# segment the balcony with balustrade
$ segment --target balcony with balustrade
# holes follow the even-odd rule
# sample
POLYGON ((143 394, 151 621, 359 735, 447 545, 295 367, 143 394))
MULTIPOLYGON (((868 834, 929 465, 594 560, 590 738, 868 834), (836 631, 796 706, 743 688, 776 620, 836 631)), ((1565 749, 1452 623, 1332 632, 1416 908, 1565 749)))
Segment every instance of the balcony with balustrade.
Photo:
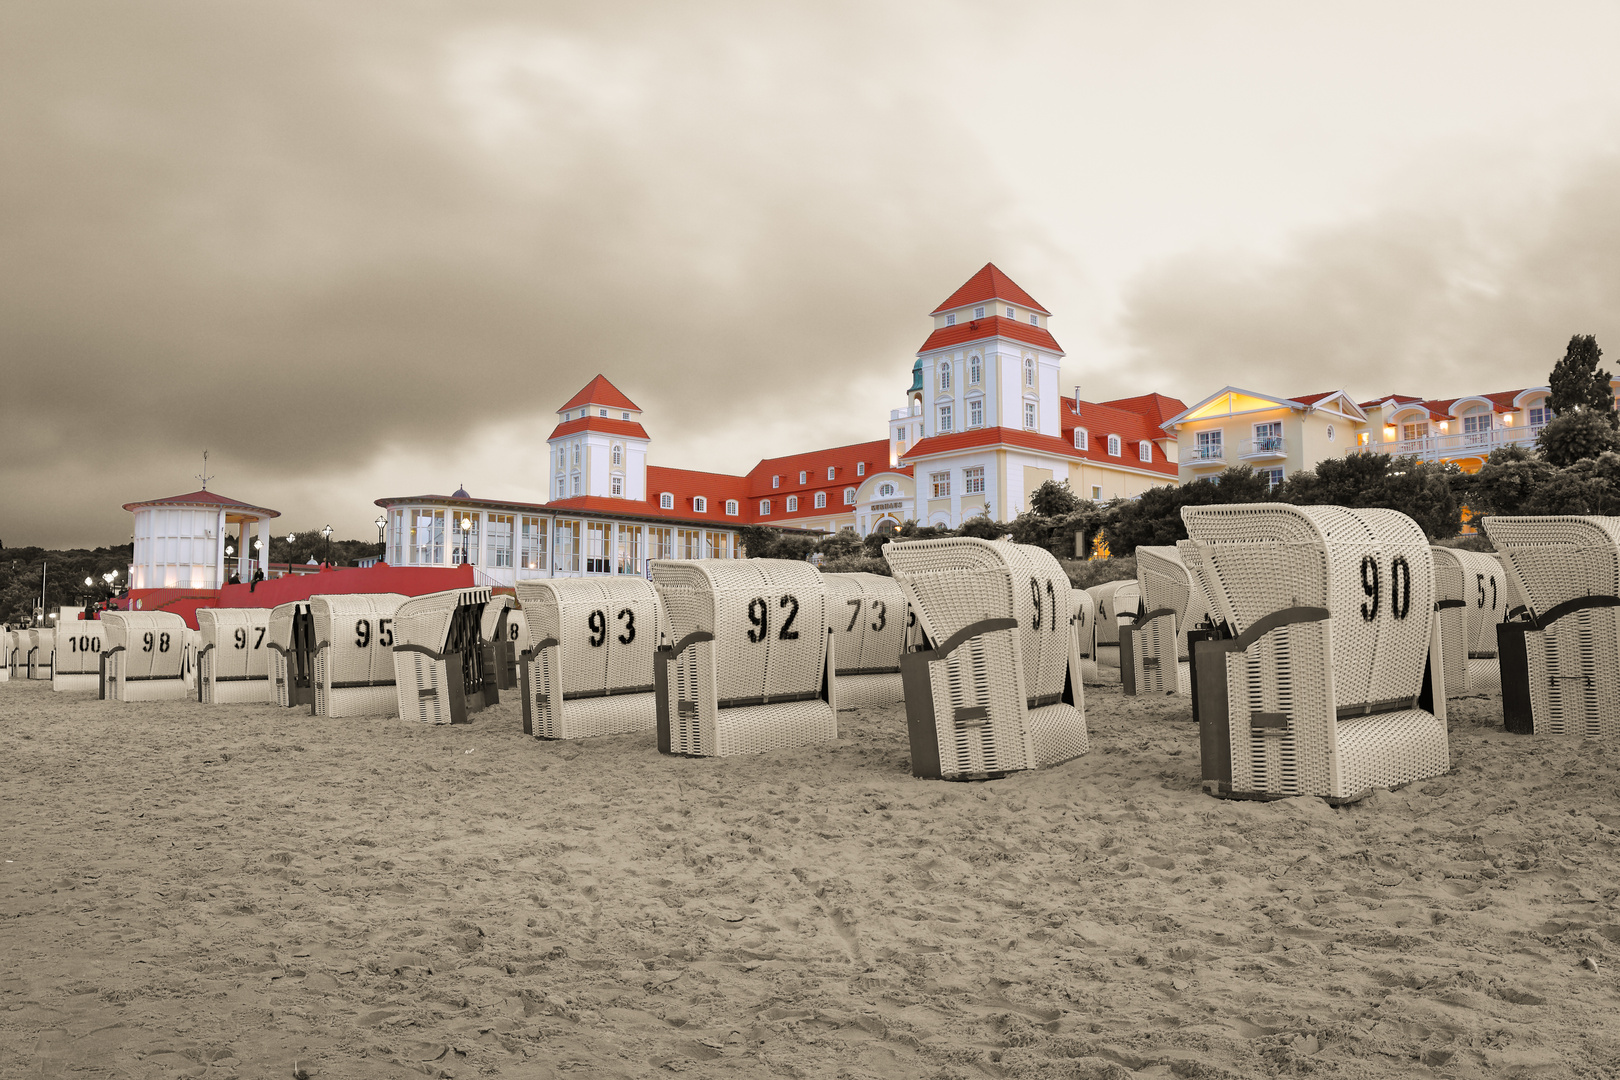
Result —
POLYGON ((1521 446, 1533 450, 1538 435, 1544 424, 1528 426, 1503 426, 1484 431, 1438 434, 1417 438, 1375 442, 1349 448, 1346 454, 1388 454, 1394 456, 1414 456, 1423 461, 1434 462, 1484 458, 1493 450, 1505 446, 1521 446))
POLYGON ((1224 445, 1220 443, 1207 443, 1187 446, 1180 452, 1180 464, 1195 469, 1205 468, 1216 469, 1224 468, 1227 463, 1224 445))
POLYGON ((1287 458, 1286 442, 1283 436, 1263 436, 1242 440, 1239 445, 1239 457, 1243 460, 1266 460, 1287 458))

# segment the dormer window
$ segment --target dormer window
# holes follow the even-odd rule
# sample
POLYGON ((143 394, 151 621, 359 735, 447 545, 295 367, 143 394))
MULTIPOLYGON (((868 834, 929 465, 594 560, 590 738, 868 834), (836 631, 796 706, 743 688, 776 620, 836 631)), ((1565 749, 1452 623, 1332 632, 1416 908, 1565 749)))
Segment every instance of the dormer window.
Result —
POLYGON ((1146 463, 1152 463, 1152 443, 1147 440, 1142 440, 1139 444, 1139 460, 1146 463))
POLYGON ((660 496, 659 504, 661 509, 670 510, 674 508, 674 498, 672 493, 666 492, 662 492, 660 496))
POLYGON ((773 489, 779 488, 780 484, 780 475, 773 475, 772 480, 772 485, 773 489))
POLYGON ((799 474, 799 483, 802 485, 807 483, 807 471, 801 470, 799 474))
POLYGON ((599 416, 605 419, 608 415, 608 410, 604 408, 599 408, 599 416))
POLYGON ((1038 316, 1033 313, 1029 315, 1029 322, 1031 326, 1039 326, 1038 316))
POLYGON ((1089 434, 1086 428, 1074 428, 1074 444, 1076 449, 1083 450, 1089 450, 1089 434))
POLYGON ((979 306, 974 309, 974 319, 983 319, 985 316, 985 307, 979 306))
POLYGON ((771 512, 771 500, 767 499, 761 499, 759 506, 759 512, 761 516, 768 516, 771 512))
POLYGON ((945 326, 954 326, 956 323, 956 315, 953 313, 945 315, 945 326))
POLYGON ((621 419, 627 421, 631 419, 631 415, 629 411, 623 411, 621 414, 621 419))
POLYGON ((693 496, 693 508, 696 513, 707 513, 707 501, 705 497, 701 496, 693 496))
POLYGON ((786 509, 788 513, 798 512, 798 498, 796 495, 787 497, 787 502, 786 509))
POLYGON ((865 462, 858 462, 856 466, 856 476, 865 476, 865 462))
POLYGON ((856 504, 856 489, 852 487, 844 489, 844 504, 847 506, 856 504))
POLYGON ((1122 455, 1121 441, 1120 436, 1112 434, 1107 436, 1107 451, 1108 455, 1118 457, 1122 455))
POLYGON ((835 478, 835 466, 829 466, 827 470, 827 479, 830 481, 835 478))
POLYGON ((734 499, 726 500, 725 507, 725 513, 729 516, 737 516, 739 511, 739 506, 738 501, 734 499))
POLYGON ((825 508, 827 504, 826 492, 817 492, 814 499, 815 508, 820 509, 825 508))

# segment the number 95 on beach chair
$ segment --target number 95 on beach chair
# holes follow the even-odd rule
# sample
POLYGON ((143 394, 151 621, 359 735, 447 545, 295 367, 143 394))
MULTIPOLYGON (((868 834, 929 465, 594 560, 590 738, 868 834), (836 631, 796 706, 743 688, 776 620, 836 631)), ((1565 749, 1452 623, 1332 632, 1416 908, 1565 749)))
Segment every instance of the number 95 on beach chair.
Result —
POLYGON ((695 756, 722 756, 766 751, 837 740, 836 669, 828 619, 827 591, 820 571, 807 563, 785 559, 656 561, 651 574, 668 617, 670 645, 659 648, 654 666, 659 751, 695 756))
POLYGON ((545 739, 567 739, 655 730, 658 722, 654 686, 654 654, 666 621, 654 586, 640 577, 525 580, 515 586, 527 620, 527 638, 521 660, 524 733, 545 739))
POLYGON ((1486 517, 1482 526, 1503 560, 1510 593, 1522 596, 1525 612, 1497 626, 1505 729, 1523 733, 1614 737, 1620 734, 1620 517, 1486 517))
POLYGON ((312 652, 312 714, 335 718, 366 715, 392 715, 397 707, 392 647, 395 636, 394 615, 406 597, 393 593, 374 594, 332 594, 312 596, 309 601, 310 626, 315 639, 312 652))
POLYGON ((1393 510, 1255 504, 1182 508, 1190 540, 1180 546, 1184 561, 1204 588, 1217 629, 1191 632, 1194 718, 1199 723, 1204 789, 1221 797, 1266 798, 1312 794, 1336 803, 1357 800, 1376 787, 1391 787, 1449 771, 1449 752, 1434 605, 1434 573, 1429 545, 1415 521, 1393 510))
POLYGON ((1078 640, 1073 630, 1073 602, 1069 580, 1053 556, 1043 549, 1001 541, 950 538, 890 543, 882 551, 919 618, 929 646, 902 659, 913 774, 920 778, 981 779, 1059 763, 1088 751, 1078 640))

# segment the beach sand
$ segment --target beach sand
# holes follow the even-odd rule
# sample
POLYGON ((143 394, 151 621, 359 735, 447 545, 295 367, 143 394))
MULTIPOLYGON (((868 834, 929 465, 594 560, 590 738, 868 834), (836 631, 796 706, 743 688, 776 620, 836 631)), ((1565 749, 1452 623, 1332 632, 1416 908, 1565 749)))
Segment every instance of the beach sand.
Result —
POLYGON ((1617 749, 1604 741, 1507 736, 1496 697, 1452 703, 1453 774, 1336 810, 1313 798, 1263 803, 1218 801, 1199 792, 1196 734, 1183 699, 1123 699, 1116 689, 1087 689, 1093 751, 1061 767, 986 783, 923 782, 910 777, 902 709, 844 713, 838 744, 754 757, 701 761, 658 756, 652 734, 546 744, 524 737, 512 698, 464 726, 431 728, 390 718, 328 720, 274 707, 103 703, 16 681, 1 686, 0 1077, 419 1077, 1039 1077, 1620 1077, 1617 749))

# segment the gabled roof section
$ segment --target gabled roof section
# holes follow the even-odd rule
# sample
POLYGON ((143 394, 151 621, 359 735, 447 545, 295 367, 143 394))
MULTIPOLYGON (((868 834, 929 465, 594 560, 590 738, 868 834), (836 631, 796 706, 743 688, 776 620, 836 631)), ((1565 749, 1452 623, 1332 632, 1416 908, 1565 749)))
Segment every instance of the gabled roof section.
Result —
POLYGON ((198 491, 181 495, 132 503, 123 505, 123 509, 130 511, 145 507, 171 505, 203 506, 250 512, 262 518, 275 518, 280 516, 279 512, 271 509, 250 505, 203 489, 198 491))
MULTIPOLYGON (((761 460, 748 474, 750 496, 754 499, 780 497, 795 494, 813 496, 816 491, 829 491, 829 506, 842 507, 842 490, 847 487, 858 487, 867 477, 887 471, 909 474, 909 468, 890 468, 889 463, 889 445, 886 438, 874 441, 761 460), (771 487, 772 476, 781 476, 780 487, 771 487), (797 482, 800 470, 808 474, 804 485, 797 482), (865 463, 865 475, 857 475, 857 464, 865 463), (834 470, 833 480, 826 479, 829 466, 834 470), (831 493, 838 493, 835 501, 831 493)), ((781 516, 773 512, 772 517, 781 516)))
POLYGON ((1047 329, 1000 316, 988 316, 984 318, 935 329, 919 350, 919 355, 939 349, 954 347, 971 341, 986 340, 999 336, 1031 344, 1062 356, 1063 351, 1047 329))
MULTIPOLYGON (((1149 394, 1097 403, 1079 402, 1082 407, 1088 406, 1092 408, 1105 407, 1136 414, 1152 421, 1155 426, 1162 427, 1172 417, 1187 410, 1187 406, 1181 400, 1155 392, 1149 394)), ((1074 410, 1075 398, 1063 398, 1065 407, 1074 410)), ((1167 437, 1161 432, 1160 437, 1167 437)))
POLYGON ((1343 390, 1338 390, 1304 395, 1297 395, 1291 399, 1301 405, 1318 410, 1333 411, 1349 419, 1366 422, 1368 418, 1366 414, 1356 402, 1343 390))
POLYGON ((1039 451, 1066 458, 1077 458, 1081 456, 1071 444, 1067 444, 1061 439, 1031 431, 1006 427, 987 427, 927 437, 915 443, 901 460, 911 462, 937 455, 965 449, 1003 445, 1039 451))
POLYGON ((936 315, 953 309, 994 300, 1000 300, 1030 309, 1042 315, 1051 314, 992 263, 988 263, 930 314, 936 315))
POLYGON ((604 376, 599 374, 567 402, 556 411, 563 412, 582 405, 597 405, 612 408, 640 411, 638 407, 623 394, 604 376))
POLYGON ((1330 391, 1283 398, 1231 386, 1227 386, 1180 413, 1165 420, 1162 426, 1168 431, 1188 421, 1242 414, 1284 408, 1300 411, 1325 410, 1337 412, 1350 419, 1366 422, 1366 413, 1343 391, 1330 391))
POLYGON ((548 441, 574 434, 583 431, 593 431, 613 435, 650 441, 650 437, 638 422, 588 415, 587 416, 564 422, 558 425, 548 437, 548 441))

